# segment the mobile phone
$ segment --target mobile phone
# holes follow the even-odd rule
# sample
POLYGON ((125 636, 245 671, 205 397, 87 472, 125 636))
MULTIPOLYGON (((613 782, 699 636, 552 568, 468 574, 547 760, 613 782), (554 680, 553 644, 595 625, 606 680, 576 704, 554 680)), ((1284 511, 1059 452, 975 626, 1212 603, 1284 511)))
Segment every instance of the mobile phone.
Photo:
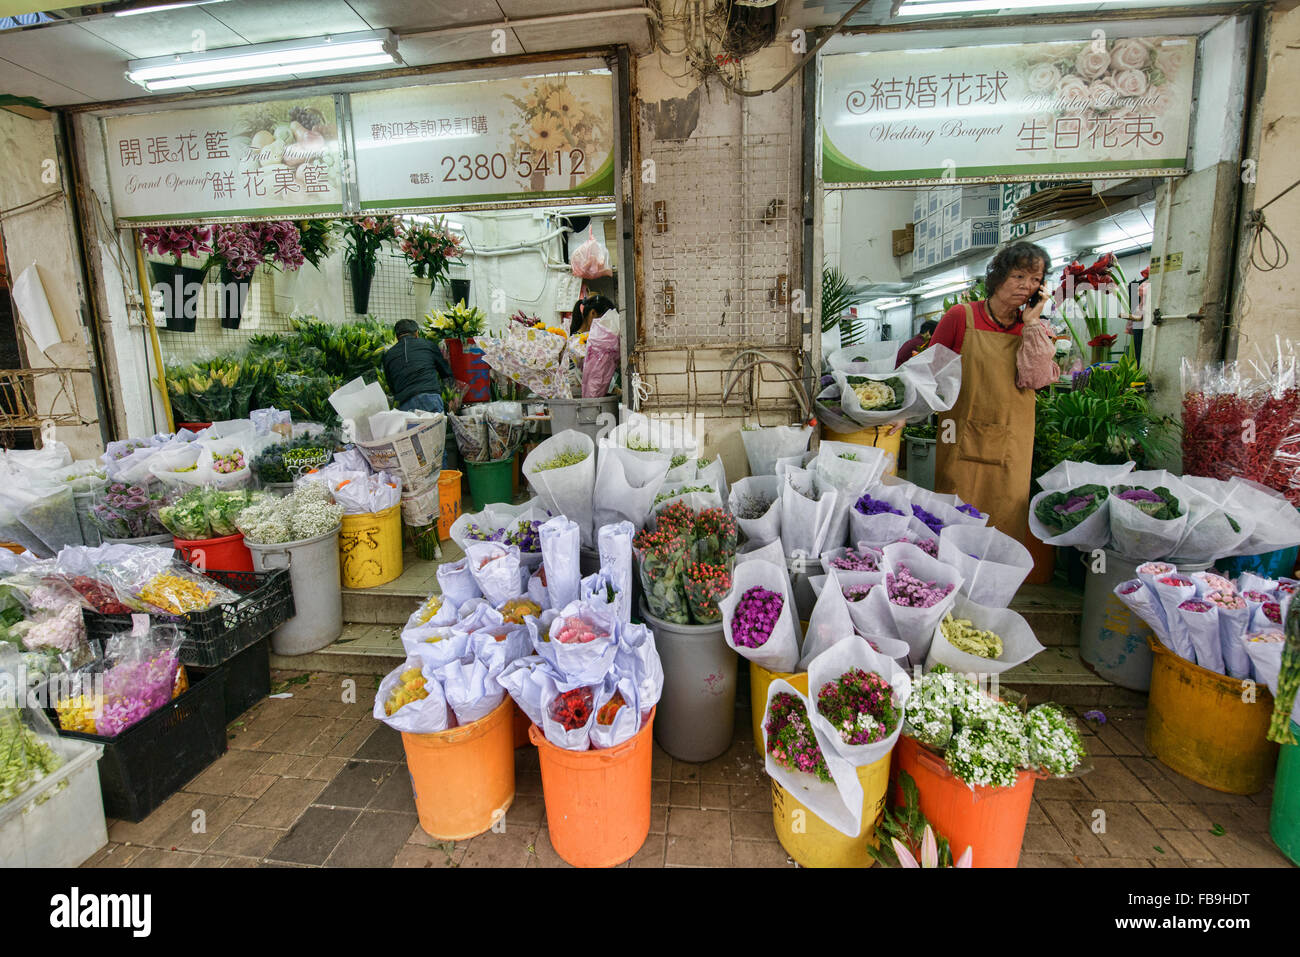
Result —
POLYGON ((1035 306, 1046 298, 1046 295, 1041 287, 1026 301, 1024 308, 1028 309, 1035 306))

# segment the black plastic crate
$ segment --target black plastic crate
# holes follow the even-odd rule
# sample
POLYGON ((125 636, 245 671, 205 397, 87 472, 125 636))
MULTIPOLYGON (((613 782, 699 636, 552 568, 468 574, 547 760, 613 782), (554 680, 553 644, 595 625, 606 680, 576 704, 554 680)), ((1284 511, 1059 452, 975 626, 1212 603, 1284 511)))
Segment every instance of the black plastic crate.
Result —
MULTIPOLYGON (((179 616, 154 613, 152 617, 155 622, 176 624, 184 636, 179 659, 186 665, 211 668, 221 665, 295 615, 291 577, 287 568, 264 573, 210 570, 205 574, 214 581, 242 594, 238 601, 179 616)), ((89 638, 106 638, 131 628, 131 616, 112 616, 86 611, 84 617, 89 638)))
MULTIPOLYGON (((255 704, 270 694, 271 684, 269 661, 270 651, 270 637, 263 637, 230 659, 222 666, 225 671, 225 721, 227 725, 236 720, 255 704)), ((191 676, 204 676, 212 674, 214 670, 197 667, 188 668, 191 676)))
POLYGON ((104 752, 98 768, 106 816, 136 823, 144 819, 172 795, 220 757, 227 749, 224 694, 225 671, 220 667, 208 675, 192 677, 189 691, 113 738, 60 730, 60 736, 103 744, 104 752))

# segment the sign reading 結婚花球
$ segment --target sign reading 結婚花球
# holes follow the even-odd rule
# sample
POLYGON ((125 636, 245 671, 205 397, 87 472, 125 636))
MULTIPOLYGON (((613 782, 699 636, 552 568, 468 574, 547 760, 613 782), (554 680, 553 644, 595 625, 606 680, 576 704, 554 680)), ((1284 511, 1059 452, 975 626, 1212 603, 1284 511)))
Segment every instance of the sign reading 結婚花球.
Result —
POLYGON ((1196 37, 1107 38, 1099 29, 1090 41, 1041 43, 832 55, 825 57, 821 103, 820 169, 825 184, 864 184, 1019 175, 1038 179, 1057 174, 1115 176, 1138 170, 1175 175, 1185 170, 1190 121, 1196 37))
POLYGON ((614 191, 613 150, 613 82, 607 71, 540 76, 392 89, 351 95, 351 107, 360 207, 365 210, 526 200, 568 196, 612 196, 614 191))

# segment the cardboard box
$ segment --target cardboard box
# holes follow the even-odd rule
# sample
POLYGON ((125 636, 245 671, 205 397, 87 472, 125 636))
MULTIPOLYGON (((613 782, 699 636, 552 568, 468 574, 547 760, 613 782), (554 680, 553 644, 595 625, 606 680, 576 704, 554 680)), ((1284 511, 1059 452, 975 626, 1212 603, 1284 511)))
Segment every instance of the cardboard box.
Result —
POLYGON ((926 196, 926 210, 927 216, 935 216, 939 214, 943 203, 940 196, 940 189, 935 188, 927 191, 926 196))
POLYGON ((925 191, 917 190, 914 195, 912 214, 912 218, 914 222, 918 222, 926 217, 927 211, 927 199, 925 191))
POLYGON ((924 243, 918 243, 914 248, 912 255, 912 267, 914 272, 923 270, 927 267, 928 245, 924 243))
POLYGON ((913 251, 915 247, 915 223, 910 223, 903 229, 891 231, 892 252, 895 257, 903 256, 913 251))

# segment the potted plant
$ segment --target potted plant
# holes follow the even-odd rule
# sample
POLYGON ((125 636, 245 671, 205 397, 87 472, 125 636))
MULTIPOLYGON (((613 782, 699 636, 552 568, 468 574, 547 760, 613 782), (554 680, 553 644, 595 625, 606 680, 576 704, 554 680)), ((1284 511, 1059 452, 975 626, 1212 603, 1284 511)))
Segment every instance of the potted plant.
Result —
MULTIPOLYGON (((474 357, 466 352, 466 345, 472 343, 473 337, 484 333, 486 317, 478 308, 467 307, 462 300, 449 309, 426 316, 423 334, 428 338, 446 345, 447 356, 455 378, 461 383, 472 383, 472 374, 476 369, 476 362, 486 366, 481 357, 474 357)), ((472 394, 466 394, 466 401, 477 401, 472 394)))
POLYGON ((838 268, 824 267, 822 275, 821 310, 823 335, 839 326, 840 330, 840 342, 842 347, 856 344, 860 335, 864 330, 858 326, 856 317, 845 314, 848 309, 864 301, 864 297, 851 291, 847 278, 838 268))
POLYGON ((201 287, 207 268, 182 266, 182 256, 200 257, 211 254, 213 250, 212 227, 146 227, 139 231, 140 242, 145 251, 153 255, 170 257, 175 261, 171 263, 149 262, 153 285, 163 287, 168 331, 194 332, 197 315, 198 293, 190 294, 191 287, 201 287))
POLYGON ((213 252, 204 269, 219 268, 221 291, 218 301, 218 314, 223 328, 239 329, 243 308, 251 287, 251 277, 258 266, 265 263, 281 269, 297 270, 306 260, 300 243, 298 228, 289 221, 223 225, 216 228, 213 252))
POLYGON ((415 277, 413 281, 417 321, 426 315, 430 296, 434 282, 449 286, 450 280, 448 275, 452 260, 458 260, 462 252, 461 239, 450 231, 443 216, 431 222, 416 221, 402 228, 399 234, 401 250, 415 277))
POLYGON ((363 315, 367 314, 371 284, 377 266, 379 250, 385 242, 395 242, 398 238, 401 225, 400 218, 395 216, 369 216, 358 219, 339 221, 345 243, 345 261, 352 281, 353 305, 356 314, 363 315))

